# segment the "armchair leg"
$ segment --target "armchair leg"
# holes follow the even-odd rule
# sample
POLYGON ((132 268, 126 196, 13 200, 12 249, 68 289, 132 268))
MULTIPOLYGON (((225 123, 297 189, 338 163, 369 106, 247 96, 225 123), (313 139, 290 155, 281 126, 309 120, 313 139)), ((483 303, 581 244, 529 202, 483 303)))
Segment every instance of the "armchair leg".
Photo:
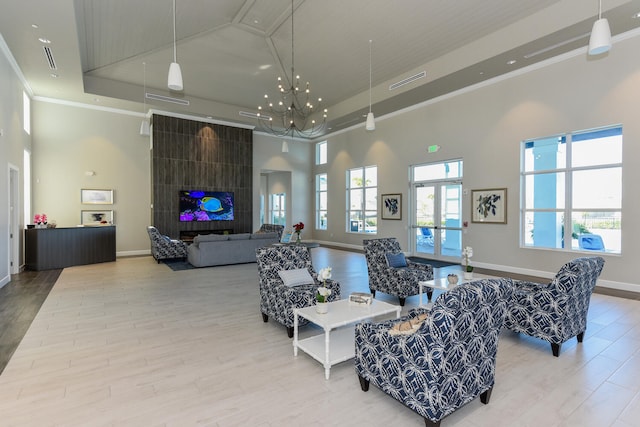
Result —
POLYGON ((428 288, 429 290, 427 291, 428 301, 431 302, 433 293, 433 289, 429 288, 428 288))
POLYGON ((371 293, 373 298, 375 298, 376 290, 370 288, 370 293, 371 293))
POLYGON ((439 427, 441 422, 441 420, 434 422, 429 419, 425 417, 424 419, 426 427, 439 427))
POLYGON ((359 374, 358 377, 362 391, 367 392, 369 389, 369 380, 367 380, 361 376, 359 374))
POLYGON ((294 332, 294 327, 287 327, 287 334, 289 338, 293 338, 294 332))
POLYGON ((400 306, 404 306, 405 304, 406 298, 399 297, 399 302, 400 306))
POLYGON ((579 333, 576 337, 578 342, 581 343, 583 342, 584 334, 584 332, 579 333))
POLYGON ((480 394, 480 399, 483 404, 488 404, 489 402, 493 387, 480 394))
POLYGON ((559 357, 560 347, 561 349, 561 344, 557 344, 551 343, 552 352, 555 357, 559 357))
POLYGON ((262 318, 263 322, 267 323, 268 321, 268 315, 264 313, 260 313, 262 314, 262 318))

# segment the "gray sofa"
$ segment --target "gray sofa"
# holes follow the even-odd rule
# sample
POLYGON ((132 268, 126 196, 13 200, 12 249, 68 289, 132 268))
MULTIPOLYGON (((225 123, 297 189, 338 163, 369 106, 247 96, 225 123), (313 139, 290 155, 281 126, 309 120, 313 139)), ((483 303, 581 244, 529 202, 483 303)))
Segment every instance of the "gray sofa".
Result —
POLYGON ((277 232, 269 233, 246 233, 223 235, 212 234, 206 235, 199 235, 195 237, 193 242, 187 249, 187 258, 190 264, 196 267, 201 267, 234 264, 257 262, 255 249, 270 245, 279 241, 277 232))

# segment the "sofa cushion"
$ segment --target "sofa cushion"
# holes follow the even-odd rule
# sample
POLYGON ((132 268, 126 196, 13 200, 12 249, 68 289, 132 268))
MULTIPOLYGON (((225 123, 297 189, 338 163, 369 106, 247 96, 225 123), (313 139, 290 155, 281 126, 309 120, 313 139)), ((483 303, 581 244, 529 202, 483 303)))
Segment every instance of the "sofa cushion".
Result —
POLYGON ((208 234, 206 235, 198 235, 194 238, 193 242, 196 244, 203 242, 220 241, 225 241, 229 239, 229 235, 208 234))
POLYGON ((396 253, 398 254, 390 253, 386 253, 385 256, 387 260, 387 265, 388 263, 389 267, 396 268, 402 268, 407 267, 407 264, 406 259, 403 253, 396 253))
POLYGON ((307 269, 303 268, 302 269, 286 270, 277 271, 280 277, 285 285, 291 287, 299 285, 309 284, 313 284, 315 283, 312 277, 307 269))
POLYGON ((277 238, 278 234, 279 233, 273 232, 256 232, 251 235, 252 240, 253 239, 270 239, 277 238))
POLYGON ((240 233, 238 234, 231 234, 227 237, 229 237, 229 240, 248 240, 251 236, 251 234, 249 233, 240 233))

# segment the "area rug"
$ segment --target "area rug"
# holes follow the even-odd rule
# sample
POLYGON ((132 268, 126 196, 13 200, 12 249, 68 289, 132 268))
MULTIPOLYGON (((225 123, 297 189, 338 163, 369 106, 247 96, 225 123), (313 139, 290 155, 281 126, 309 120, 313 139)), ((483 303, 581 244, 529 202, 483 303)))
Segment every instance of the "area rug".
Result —
POLYGON ((185 260, 178 258, 176 259, 167 259, 161 260, 162 262, 174 271, 181 271, 188 270, 196 268, 186 260, 185 260))
POLYGON ((412 261, 417 263, 428 264, 432 265, 432 267, 437 268, 460 265, 459 263, 454 263, 436 260, 423 258, 419 257, 409 257, 408 259, 412 261))

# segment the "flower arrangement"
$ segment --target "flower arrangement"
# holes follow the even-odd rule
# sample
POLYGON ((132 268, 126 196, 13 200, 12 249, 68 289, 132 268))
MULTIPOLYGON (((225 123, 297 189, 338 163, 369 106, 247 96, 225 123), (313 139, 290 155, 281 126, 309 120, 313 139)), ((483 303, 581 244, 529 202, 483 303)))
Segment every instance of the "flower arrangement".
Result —
POLYGON ((469 260, 473 255, 473 251, 472 247, 468 246, 466 246, 462 251, 462 256, 464 259, 465 268, 466 272, 473 272, 474 267, 470 265, 470 261, 469 260))
POLYGON ((304 228, 304 224, 303 222, 299 222, 299 223, 293 225, 294 231, 296 234, 297 240, 299 243, 300 239, 300 234, 301 232, 304 228))
POLYGON ((46 225, 48 220, 46 214, 35 214, 34 217, 34 223, 37 225, 46 225))
POLYGON ((331 294, 332 293, 331 289, 329 289, 323 286, 324 287, 320 287, 317 289, 316 300, 319 303, 324 303, 328 302, 328 298, 331 294))
POLYGON ((332 267, 326 267, 321 269, 318 273, 318 279, 323 282, 323 286, 318 288, 316 296, 316 301, 320 303, 324 303, 328 302, 328 298, 332 293, 331 289, 326 288, 326 280, 331 279, 332 267))

